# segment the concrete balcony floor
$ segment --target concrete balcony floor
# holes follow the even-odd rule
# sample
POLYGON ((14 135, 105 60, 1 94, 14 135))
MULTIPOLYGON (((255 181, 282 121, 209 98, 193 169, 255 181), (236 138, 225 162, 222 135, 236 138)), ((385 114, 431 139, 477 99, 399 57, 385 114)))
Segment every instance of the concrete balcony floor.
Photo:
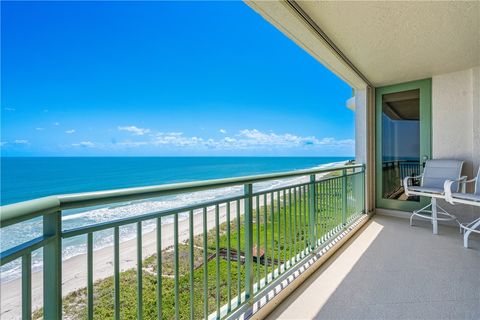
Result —
POLYGON ((457 228, 439 226, 439 235, 433 235, 430 222, 418 220, 412 228, 406 219, 376 215, 332 257, 271 313, 268 319, 462 319, 480 319, 480 236, 471 236, 470 249, 464 249, 462 239, 457 228))

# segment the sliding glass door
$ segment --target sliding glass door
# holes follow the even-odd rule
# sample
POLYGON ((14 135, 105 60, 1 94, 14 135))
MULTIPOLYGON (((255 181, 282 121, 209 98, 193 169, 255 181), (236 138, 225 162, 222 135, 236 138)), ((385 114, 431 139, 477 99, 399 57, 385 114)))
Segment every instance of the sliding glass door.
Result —
POLYGON ((376 88, 376 207, 381 208, 409 211, 415 210, 426 204, 427 199, 423 199, 413 196, 407 197, 404 191, 403 180, 406 176, 413 176, 421 174, 424 162, 431 157, 431 79, 376 88))

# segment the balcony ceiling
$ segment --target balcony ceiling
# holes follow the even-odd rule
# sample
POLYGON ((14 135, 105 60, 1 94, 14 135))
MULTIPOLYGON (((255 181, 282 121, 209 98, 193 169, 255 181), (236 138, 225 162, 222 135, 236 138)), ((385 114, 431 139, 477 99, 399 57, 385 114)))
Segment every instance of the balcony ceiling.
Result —
POLYGON ((297 3, 373 85, 380 86, 430 77, 434 75, 467 69, 480 64, 480 1, 466 2, 346 2, 302 1, 297 3))

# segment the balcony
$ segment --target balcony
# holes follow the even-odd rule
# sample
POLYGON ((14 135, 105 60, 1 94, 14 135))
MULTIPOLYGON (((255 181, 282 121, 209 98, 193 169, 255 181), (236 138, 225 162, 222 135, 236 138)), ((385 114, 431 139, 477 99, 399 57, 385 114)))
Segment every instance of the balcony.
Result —
POLYGON ((418 222, 411 228, 407 220, 388 216, 376 215, 344 246, 325 264, 310 277, 277 308, 270 315, 268 319, 298 319, 299 315, 306 319, 480 319, 480 278, 478 272, 478 264, 480 260, 480 237, 471 238, 471 250, 464 250, 458 228, 443 226, 439 235, 432 235, 430 225, 426 222, 418 222))
MULTIPOLYGON (((0 221, 2 230, 33 219, 41 224, 40 235, 0 252, 1 265, 15 264, 21 271, 20 278, 2 285, 1 318, 63 318, 192 318, 260 318, 393 319, 480 319, 480 238, 472 235, 469 249, 464 249, 458 228, 440 225, 440 235, 432 235, 429 222, 417 222, 410 228, 407 220, 391 217, 395 215, 408 217, 413 209, 403 191, 402 178, 422 171, 422 161, 428 157, 465 160, 464 174, 471 178, 480 164, 480 89, 479 2, 412 2, 408 4, 396 2, 248 1, 248 5, 354 88, 356 94, 347 104, 355 113, 356 162, 366 164, 249 177, 49 197, 3 207, 0 221), (387 140, 392 147, 404 147, 405 140, 421 145, 426 152, 414 155, 417 162, 384 161, 379 151, 382 147, 382 96, 378 94, 382 88, 400 86, 419 81, 428 82, 423 111, 414 120, 424 122, 424 133, 414 139, 387 140), (196 192, 210 192, 230 186, 237 191, 230 197, 212 201, 205 197, 202 202, 121 220, 115 219, 76 228, 65 228, 62 219, 69 210, 106 205, 122 205, 126 202, 196 192), (82 238, 86 253, 74 260, 63 261, 62 245, 73 238, 82 238), (112 239, 111 247, 95 250, 99 233, 107 233, 112 239), (291 179, 274 189, 261 189, 262 181, 291 179), (32 268, 32 255, 43 252, 42 271, 32 268), (122 241, 123 228, 134 228, 136 237, 122 241), (153 227, 153 232, 143 233, 145 226, 153 227)), ((472 221, 480 212, 471 206, 443 204, 463 222, 472 221)))

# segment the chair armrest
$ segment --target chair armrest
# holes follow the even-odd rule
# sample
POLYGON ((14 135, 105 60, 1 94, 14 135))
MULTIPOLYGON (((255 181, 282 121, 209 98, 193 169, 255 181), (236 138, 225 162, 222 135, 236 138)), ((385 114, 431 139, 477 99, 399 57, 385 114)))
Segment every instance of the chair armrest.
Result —
POLYGON ((459 179, 458 183, 462 185, 462 193, 463 193, 467 192, 465 190, 466 185, 467 187, 467 183, 471 183, 477 181, 477 178, 472 178, 474 179, 467 180, 467 176, 461 176, 463 177, 459 179))
POLYGON ((404 191, 406 196, 409 196, 408 186, 409 180, 420 179, 422 178, 422 175, 418 175, 420 176, 408 176, 404 178, 403 183, 404 191))
POLYGON ((446 180, 444 183, 444 188, 445 200, 451 204, 454 204, 452 195, 451 188, 453 183, 459 182, 460 181, 452 180, 446 180))
POLYGON ((454 183, 458 183, 460 187, 461 184, 462 185, 461 190, 462 194, 466 192, 465 187, 466 183, 469 183, 476 180, 474 179, 470 180, 466 180, 468 176, 463 176, 459 179, 455 180, 446 180, 444 183, 444 189, 445 199, 448 203, 454 204, 454 200, 452 196, 452 186, 454 183))

